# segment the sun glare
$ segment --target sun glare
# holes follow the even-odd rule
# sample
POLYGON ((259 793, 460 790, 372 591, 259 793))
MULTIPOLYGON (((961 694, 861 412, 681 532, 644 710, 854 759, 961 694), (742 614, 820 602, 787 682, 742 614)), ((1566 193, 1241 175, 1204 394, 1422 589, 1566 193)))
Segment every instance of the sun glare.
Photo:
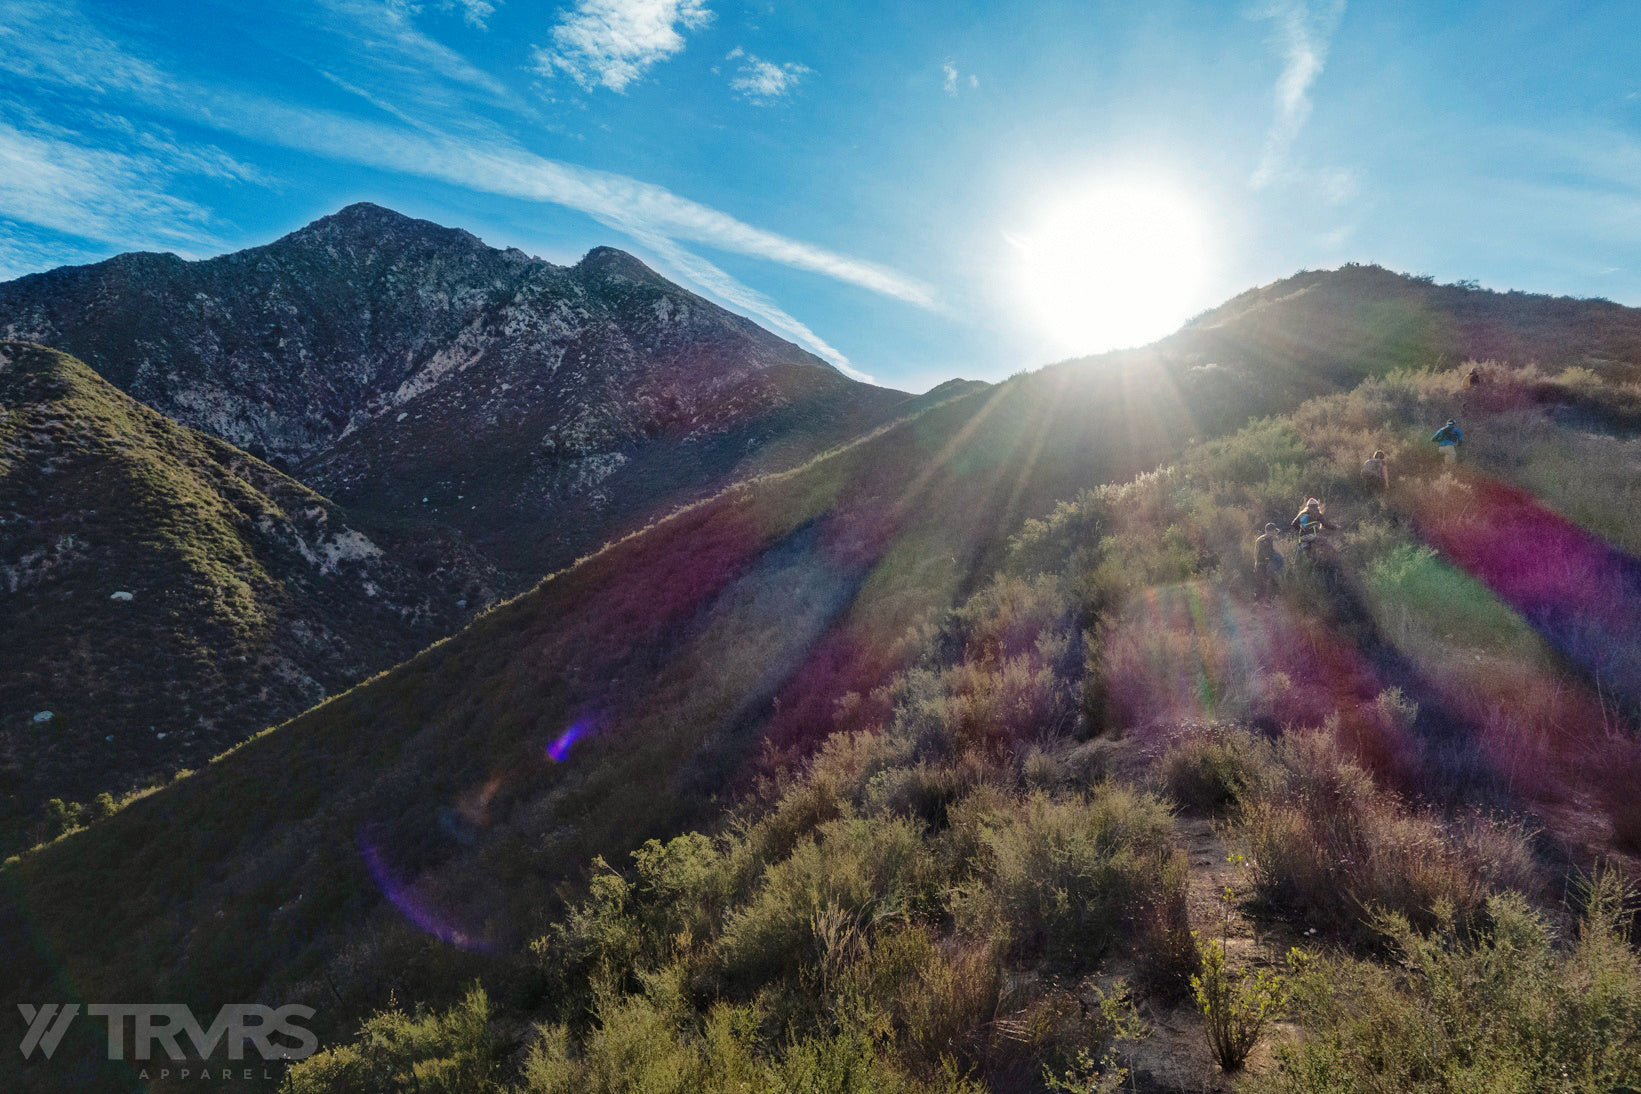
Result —
POLYGON ((1042 209, 1025 233, 1007 236, 1016 251, 1014 286, 1017 307, 1024 320, 1056 348, 1067 353, 1087 353, 1142 344, 1170 333, 1199 308, 1208 263, 1206 231, 1198 207, 1188 196, 1166 183, 1131 178, 1098 181, 1061 194, 1042 209))

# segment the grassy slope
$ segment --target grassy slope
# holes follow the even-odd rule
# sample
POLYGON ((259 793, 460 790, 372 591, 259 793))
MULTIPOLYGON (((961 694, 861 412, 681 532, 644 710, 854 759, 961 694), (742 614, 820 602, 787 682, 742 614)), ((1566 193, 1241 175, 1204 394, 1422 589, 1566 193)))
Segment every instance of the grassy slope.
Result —
MULTIPOLYGON (((736 488, 594 556, 382 678, 349 692, 112 820, 18 866, 26 874, 60 854, 89 853, 106 868, 143 877, 163 909, 136 902, 100 912, 93 937, 60 943, 102 990, 130 989, 114 956, 138 934, 159 948, 129 971, 141 983, 156 974, 187 998, 193 977, 229 994, 313 973, 315 926, 356 920, 377 897, 358 860, 359 839, 381 840, 405 874, 441 862, 480 882, 462 919, 492 911, 501 932, 519 931, 518 918, 597 850, 615 853, 633 839, 683 823, 746 758, 774 698, 808 669, 830 680, 867 680, 896 654, 881 644, 951 598, 981 552, 996 552, 1011 521, 1003 515, 1021 483, 1035 430, 1019 418, 1051 407, 1020 384, 946 406, 792 474, 736 488), (485 820, 471 849, 443 834, 438 811, 468 801, 485 820), (564 766, 543 759, 542 748, 578 719, 594 728, 564 766), (228 894, 287 888, 303 899, 269 922, 264 900, 239 901, 228 894), (545 871, 524 888, 488 865, 539 839, 545 845, 507 870, 545 871), (817 643, 860 650, 852 660, 805 660, 817 643), (187 941, 193 921, 221 909, 212 938, 187 941), (197 868, 204 860, 225 864, 229 873, 208 879, 197 868), (976 421, 968 445, 949 442, 976 421), (930 495, 966 503, 931 507, 930 495)), ((38 907, 89 907, 108 881, 83 859, 79 868, 39 875, 38 907)))
MULTIPOLYGON (((791 474, 734 489, 595 556, 397 670, 246 746, 204 772, 6 871, 43 962, 61 961, 59 988, 87 996, 141 993, 200 1000, 340 991, 348 1002, 331 1012, 341 1021, 397 984, 408 998, 439 995, 455 972, 485 965, 397 928, 365 859, 426 926, 503 949, 551 915, 557 881, 577 876, 592 852, 615 854, 642 838, 711 815, 709 794, 752 773, 761 738, 801 756, 837 725, 875 725, 887 700, 871 693, 918 651, 906 628, 955 601, 994 569, 1020 519, 1091 482, 1133 474, 1204 430, 1222 429, 1327 381, 1307 373, 1304 331, 1285 327, 1282 309, 1262 308, 1193 329, 1152 353, 1053 369, 953 402, 791 474), (543 747, 575 723, 591 729, 562 765, 542 758, 543 747), (110 911, 96 897, 112 884, 142 894, 110 911)), ((1405 323, 1375 341, 1384 307, 1366 298, 1334 318, 1345 348, 1329 348, 1329 372, 1360 377, 1419 350, 1405 323)))
MULTIPOLYGON (((1581 504, 1609 512, 1631 496, 1641 386, 1603 385, 1604 429, 1559 424, 1590 393, 1587 375, 1493 371, 1484 390, 1466 394, 1453 373, 1396 374, 1192 450, 1174 467, 1081 495, 1015 538, 995 579, 912 642, 918 655, 884 692, 885 718, 870 734, 835 733, 812 763, 701 833, 645 846, 617 871, 596 866, 585 898, 490 976, 493 1002, 478 992, 439 1017, 389 1009, 358 1039, 298 1069, 297 1094, 389 1084, 412 1068, 461 1075, 464 1089, 592 1089, 785 1090, 804 1083, 912 1091, 1041 1089, 1045 1069, 1100 1090, 1126 1065, 1145 1090, 1203 1089, 1223 1081, 1204 1051, 1200 1018, 1180 997, 1202 939, 1227 938, 1233 982, 1294 941, 1309 947, 1291 1015, 1312 1037, 1255 1059, 1255 1089, 1611 1089, 1641 1068, 1641 962, 1625 944, 1616 888, 1595 885, 1576 946, 1551 925, 1570 923, 1568 869, 1605 856, 1635 875, 1634 794, 1602 795, 1641 771, 1634 735, 1599 723, 1595 675, 1622 681, 1624 662, 1588 662, 1553 606, 1514 604, 1513 570, 1490 566, 1471 507, 1491 494, 1515 500, 1524 452, 1551 468, 1595 449, 1611 459, 1573 479, 1549 478, 1537 498, 1540 537, 1581 532, 1555 515, 1581 504), (1261 604, 1249 579, 1249 526, 1291 500, 1293 479, 1327 495, 1335 549, 1315 566, 1296 560, 1281 591, 1261 604), (1423 430, 1463 400, 1474 440, 1460 476, 1443 475, 1423 430), (1364 445, 1390 451, 1397 484, 1379 496, 1355 474, 1364 445), (1226 820, 1231 843, 1202 840, 1205 822, 1170 817, 1173 806, 1226 820), (1126 1045, 1109 1019, 1134 1004, 1151 1028, 1126 1045), (1450 520, 1467 532, 1453 550, 1437 550, 1450 520)), ((1564 601, 1594 590, 1619 602, 1609 627, 1641 620, 1641 584, 1625 585, 1626 554, 1595 543, 1595 553, 1543 552, 1530 561, 1564 601)), ((1620 545, 1641 533, 1608 515, 1620 545)), ((1611 634, 1633 663, 1641 643, 1611 634)))
POLYGON ((7 670, 0 684, 0 735, 5 743, 9 823, 31 814, 46 794, 87 801, 99 791, 121 792, 202 762, 248 733, 424 643, 455 619, 421 604, 416 582, 379 559, 344 560, 327 570, 305 557, 346 533, 343 514, 325 499, 223 442, 183 428, 122 394, 75 359, 28 343, 4 343, 0 385, 0 515, 0 558, 6 566, 3 641, 7 670), (57 716, 42 726, 31 719, 42 708, 57 716), (133 594, 127 602, 109 599, 116 590, 133 594))

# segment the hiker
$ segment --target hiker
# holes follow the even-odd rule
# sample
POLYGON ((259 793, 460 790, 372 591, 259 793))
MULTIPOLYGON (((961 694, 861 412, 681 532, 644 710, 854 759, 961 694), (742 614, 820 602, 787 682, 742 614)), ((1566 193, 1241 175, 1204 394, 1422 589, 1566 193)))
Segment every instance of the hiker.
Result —
POLYGON ((1451 418, 1431 436, 1431 440, 1439 446, 1445 464, 1449 466, 1456 464, 1458 456, 1457 448, 1463 441, 1463 435, 1455 420, 1451 418))
POLYGON ((1382 450, 1376 450, 1369 459, 1364 462, 1361 471, 1363 477, 1367 482, 1370 488, 1376 491, 1388 491, 1389 487, 1388 467, 1385 455, 1382 450))
POLYGON ((1266 523, 1263 534, 1256 539, 1256 560, 1255 575, 1256 599, 1263 599, 1273 591, 1284 564, 1283 556, 1275 547, 1280 534, 1279 526, 1274 523, 1266 523))
POLYGON ((1321 533, 1325 528, 1320 501, 1312 496, 1304 505, 1289 526, 1299 534, 1299 549, 1308 553, 1318 541, 1321 533))

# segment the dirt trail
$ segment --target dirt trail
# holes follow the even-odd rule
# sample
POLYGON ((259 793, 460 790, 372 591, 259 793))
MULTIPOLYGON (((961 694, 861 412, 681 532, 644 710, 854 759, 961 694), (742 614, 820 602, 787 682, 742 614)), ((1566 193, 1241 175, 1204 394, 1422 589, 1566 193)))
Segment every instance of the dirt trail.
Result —
MULTIPOLYGON (((1227 840, 1208 820, 1181 816, 1177 826, 1189 860, 1187 909, 1190 925, 1200 938, 1224 941, 1232 969, 1273 966, 1298 939, 1289 939, 1288 932, 1256 927, 1244 910, 1250 891, 1247 866, 1231 857, 1241 850, 1234 840, 1227 840), (1227 887, 1233 895, 1229 903, 1224 899, 1227 887)), ((1143 1012, 1152 1032, 1133 1052, 1134 1089, 1155 1094, 1205 1094, 1232 1090, 1234 1082, 1217 1067, 1209 1052, 1200 1015, 1192 1000, 1173 1007, 1147 1006, 1143 1012)), ((1270 1065, 1272 1042, 1294 1036, 1297 1031, 1287 1023, 1278 1023, 1267 1034, 1248 1062, 1248 1069, 1256 1071, 1270 1065)))

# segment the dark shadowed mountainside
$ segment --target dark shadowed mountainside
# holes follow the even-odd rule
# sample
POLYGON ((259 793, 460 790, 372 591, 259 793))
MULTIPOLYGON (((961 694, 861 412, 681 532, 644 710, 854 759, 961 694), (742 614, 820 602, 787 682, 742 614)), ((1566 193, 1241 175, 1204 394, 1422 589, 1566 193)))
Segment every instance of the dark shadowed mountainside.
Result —
POLYGON ((45 797, 87 802, 102 791, 117 794, 203 763, 244 736, 402 659, 454 627, 467 615, 445 591, 474 579, 457 565, 419 573, 358 531, 333 503, 231 445, 181 426, 128 397, 72 357, 29 343, 0 342, 0 692, 0 780, 9 846, 15 850, 18 821, 35 821, 45 797))

